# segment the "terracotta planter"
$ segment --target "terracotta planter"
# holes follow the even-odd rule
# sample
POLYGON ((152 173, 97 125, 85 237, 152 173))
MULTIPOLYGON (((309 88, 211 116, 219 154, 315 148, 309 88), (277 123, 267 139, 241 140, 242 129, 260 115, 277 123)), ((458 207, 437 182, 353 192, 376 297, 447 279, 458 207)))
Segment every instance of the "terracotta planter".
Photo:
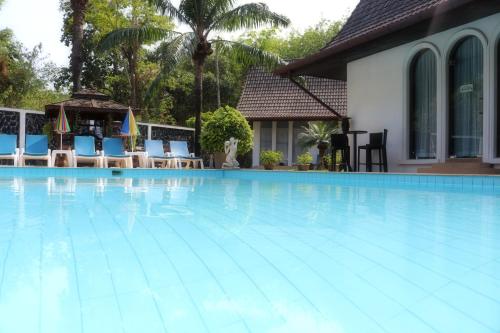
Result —
POLYGON ((298 164, 297 166, 299 171, 306 171, 310 170, 310 164, 298 164))

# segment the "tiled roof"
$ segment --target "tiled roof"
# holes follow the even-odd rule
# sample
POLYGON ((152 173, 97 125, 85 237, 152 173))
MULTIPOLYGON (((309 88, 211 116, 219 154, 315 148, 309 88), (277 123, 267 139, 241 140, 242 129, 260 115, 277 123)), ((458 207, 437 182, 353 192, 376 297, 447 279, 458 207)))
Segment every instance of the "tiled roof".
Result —
MULTIPOLYGON (((339 33, 330 43, 317 53, 291 63, 274 71, 283 76, 312 72, 307 68, 327 59, 335 59, 340 54, 345 53, 338 58, 340 68, 345 68, 349 57, 349 52, 357 48, 358 56, 363 53, 362 45, 404 30, 425 21, 430 22, 425 31, 438 31, 441 26, 437 24, 438 30, 433 30, 432 19, 456 9, 467 5, 472 6, 478 1, 478 6, 491 6, 493 11, 498 5, 498 0, 488 2, 477 0, 361 0, 339 33)), ((389 39, 385 41, 385 45, 393 45, 400 41, 407 41, 400 37, 393 40, 389 39)), ((320 72, 313 69, 314 76, 322 76, 320 72)), ((419 37, 426 32, 414 33, 419 37)), ((456 22, 463 22, 466 17, 456 22)))
MULTIPOLYGON (((272 120, 276 119, 303 120, 319 120, 336 119, 337 117, 334 113, 306 93, 287 78, 283 78, 258 68, 253 68, 248 74, 241 98, 237 107, 248 120, 272 120)), ((302 83, 306 88, 334 110, 342 115, 346 115, 347 109, 347 105, 346 86, 345 82, 333 80, 311 77, 305 77, 302 83)))
POLYGON ((404 20, 418 15, 429 10, 436 10, 441 6, 456 0, 361 0, 340 32, 327 48, 344 43, 355 38, 359 37, 391 25, 396 25, 404 20))
POLYGON ((63 105, 66 111, 74 111, 97 112, 108 112, 126 114, 128 110, 128 106, 121 104, 110 99, 110 97, 104 94, 91 90, 83 90, 73 93, 71 99, 47 105, 45 107, 46 113, 55 113, 59 112, 60 106, 63 105))

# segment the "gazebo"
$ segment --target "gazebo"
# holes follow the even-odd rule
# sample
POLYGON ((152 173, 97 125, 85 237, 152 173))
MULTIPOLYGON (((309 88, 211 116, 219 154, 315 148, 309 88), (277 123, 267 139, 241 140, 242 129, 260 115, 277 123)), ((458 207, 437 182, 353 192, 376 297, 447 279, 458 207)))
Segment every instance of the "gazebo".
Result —
MULTIPOLYGON (((77 135, 91 135, 95 137, 99 143, 104 136, 119 135, 120 126, 126 115, 129 107, 112 100, 109 96, 93 90, 88 89, 84 89, 72 94, 71 98, 67 100, 51 104, 45 106, 45 110, 46 116, 49 121, 53 121, 57 118, 61 105, 63 105, 72 130, 72 134, 77 135)), ((66 136, 64 141, 69 144, 70 137, 66 136)))

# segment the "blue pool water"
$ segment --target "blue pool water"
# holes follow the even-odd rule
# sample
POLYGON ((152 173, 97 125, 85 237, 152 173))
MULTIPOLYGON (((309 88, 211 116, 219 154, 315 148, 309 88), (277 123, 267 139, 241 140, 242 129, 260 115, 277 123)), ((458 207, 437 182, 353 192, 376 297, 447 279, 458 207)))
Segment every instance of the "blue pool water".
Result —
POLYGON ((341 176, 315 174, 240 172, 126 172, 120 177, 112 177, 109 171, 59 171, 29 169, 0 171, 0 332, 325 332, 366 333, 389 332, 500 333, 500 180, 491 177, 341 176))

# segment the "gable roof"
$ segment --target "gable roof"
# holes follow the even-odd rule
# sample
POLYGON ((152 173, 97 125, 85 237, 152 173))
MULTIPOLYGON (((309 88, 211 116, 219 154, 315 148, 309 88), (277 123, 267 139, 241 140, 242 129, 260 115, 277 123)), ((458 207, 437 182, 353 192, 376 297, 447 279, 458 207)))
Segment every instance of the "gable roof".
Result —
MULTIPOLYGON (((282 78, 259 68, 253 68, 248 73, 243 91, 238 104, 238 110, 249 120, 326 120, 337 119, 336 115, 326 107, 322 105, 287 78, 282 78)), ((318 97, 331 108, 342 115, 346 115, 347 107, 346 84, 341 81, 310 77, 304 77, 303 85, 312 93, 318 97)))
POLYGON ((300 75, 310 75, 342 79, 346 80, 346 64, 353 60, 433 34, 495 13, 500 11, 500 1, 482 0, 361 0, 338 35, 334 38, 332 42, 316 53, 280 68, 275 72, 284 76, 300 75), (325 70, 325 63, 329 63, 326 67, 333 70, 325 70), (320 61, 324 63, 323 67, 319 66, 320 61))
POLYGON ((437 9, 445 3, 456 2, 452 0, 361 0, 339 33, 326 48, 331 48, 353 40, 367 34, 372 34, 376 31, 389 27, 394 26, 400 27, 407 19, 418 16, 425 13, 434 14, 437 9))

